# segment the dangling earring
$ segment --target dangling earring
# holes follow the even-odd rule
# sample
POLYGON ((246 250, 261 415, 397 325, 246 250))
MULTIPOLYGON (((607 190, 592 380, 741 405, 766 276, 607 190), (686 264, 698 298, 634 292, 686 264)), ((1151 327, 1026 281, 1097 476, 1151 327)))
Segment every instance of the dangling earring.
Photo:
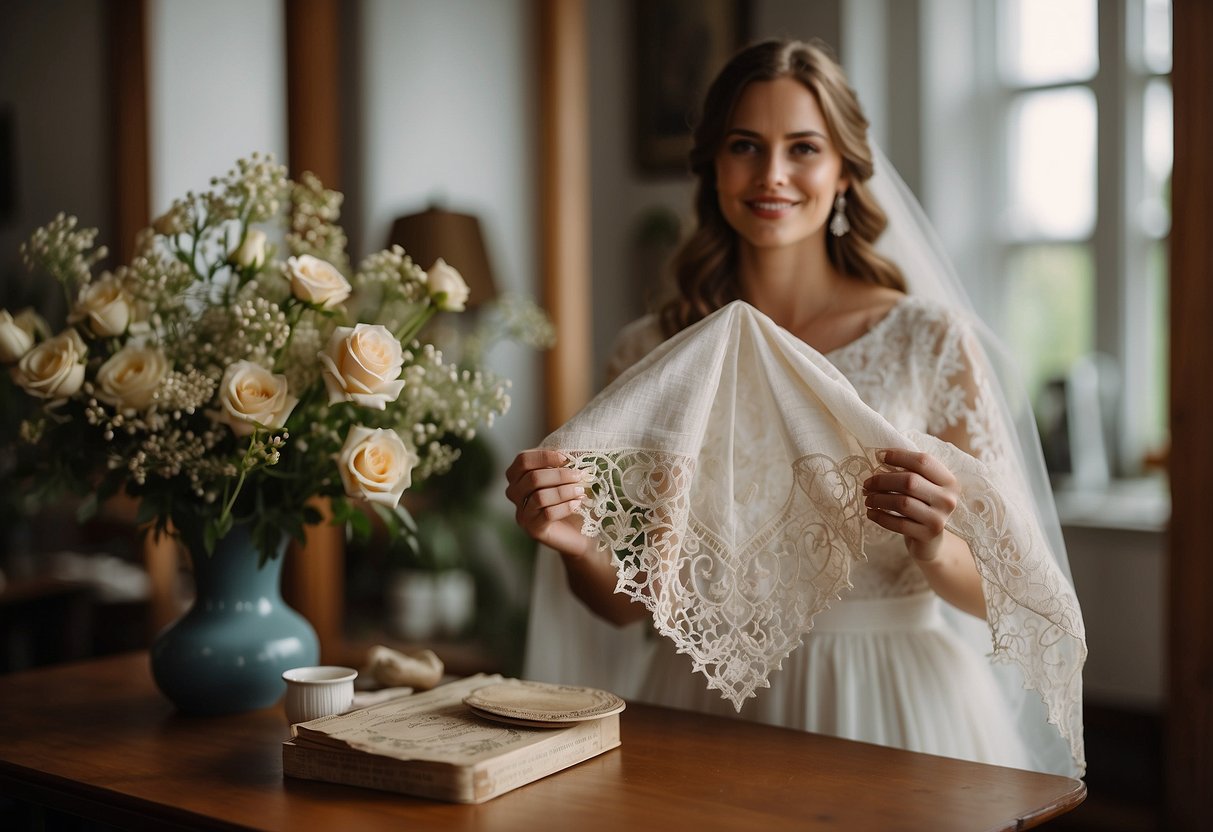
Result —
POLYGON ((840 192, 836 196, 834 203, 834 212, 829 224, 830 232, 836 237, 841 237, 847 234, 850 230, 850 224, 845 214, 846 204, 846 199, 844 194, 840 192))

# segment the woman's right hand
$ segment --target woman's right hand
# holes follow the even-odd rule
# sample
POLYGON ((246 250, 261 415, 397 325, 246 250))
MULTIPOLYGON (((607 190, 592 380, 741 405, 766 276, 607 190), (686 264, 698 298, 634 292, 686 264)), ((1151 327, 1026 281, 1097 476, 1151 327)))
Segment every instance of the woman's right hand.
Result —
POLYGON ((519 453, 506 471, 508 485, 505 494, 516 507, 516 522, 536 541, 569 555, 585 556, 594 550, 593 541, 581 534, 582 518, 576 511, 586 493, 581 472, 567 466, 568 458, 558 451, 535 449, 519 453))

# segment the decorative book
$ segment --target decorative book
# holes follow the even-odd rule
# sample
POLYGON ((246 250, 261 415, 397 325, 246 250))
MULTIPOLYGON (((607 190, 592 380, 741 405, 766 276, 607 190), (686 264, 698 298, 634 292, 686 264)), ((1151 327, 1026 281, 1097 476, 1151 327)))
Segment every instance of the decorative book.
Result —
POLYGON ((292 738, 283 743, 283 772, 287 776, 365 787, 460 803, 480 803, 619 746, 619 715, 624 702, 606 691, 504 679, 500 676, 480 674, 421 693, 292 726, 292 738), (480 704, 474 708, 464 702, 465 698, 480 704), (516 718, 521 710, 529 719, 516 718))

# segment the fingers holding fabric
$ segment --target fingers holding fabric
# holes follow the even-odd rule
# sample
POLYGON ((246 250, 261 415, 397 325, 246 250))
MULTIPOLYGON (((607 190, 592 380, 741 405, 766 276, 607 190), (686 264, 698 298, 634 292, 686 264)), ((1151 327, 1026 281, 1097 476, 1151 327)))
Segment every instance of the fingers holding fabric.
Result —
POLYGON ((559 513, 554 510, 568 505, 579 506, 586 492, 583 485, 565 483, 536 488, 528 492, 517 505, 519 518, 523 520, 528 513, 532 513, 541 518, 551 521, 564 518, 568 513, 559 513))
POLYGON ((921 476, 926 481, 944 488, 953 488, 956 483, 956 478, 952 473, 940 460, 925 452, 906 449, 886 449, 878 453, 885 466, 892 469, 898 469, 921 476))
POLYGON ((576 469, 567 466, 568 458, 560 452, 538 449, 520 452, 506 472, 508 483, 505 494, 515 505, 515 520, 533 539, 560 551, 572 554, 583 554, 590 542, 580 532, 581 520, 577 513, 585 494, 584 475, 576 469))
MULTIPOLYGON (((568 467, 569 458, 561 452, 539 449, 533 449, 519 453, 506 471, 507 484, 506 495, 520 511, 523 504, 533 499, 536 491, 549 488, 558 488, 564 485, 582 482, 582 474, 574 468, 568 467)), ((548 500, 547 505, 554 501, 548 500)))
POLYGON ((891 531, 918 540, 928 540, 941 534, 946 529, 946 518, 938 511, 933 509, 928 505, 905 495, 895 494, 873 494, 865 497, 868 518, 891 531))
POLYGON ((868 518, 884 528, 903 536, 911 555, 921 560, 931 560, 937 555, 948 521, 959 503, 959 488, 956 478, 944 464, 927 453, 905 449, 889 449, 878 453, 885 466, 862 483, 868 518))
POLYGON ((901 495, 926 504, 948 514, 954 511, 957 505, 957 494, 954 488, 940 485, 927 479, 922 475, 907 471, 877 473, 864 482, 864 493, 885 493, 901 495))
POLYGON ((534 470, 548 468, 562 468, 569 463, 569 458, 564 454, 558 451, 543 449, 530 449, 519 453, 508 468, 505 473, 508 482, 513 484, 521 477, 534 470))

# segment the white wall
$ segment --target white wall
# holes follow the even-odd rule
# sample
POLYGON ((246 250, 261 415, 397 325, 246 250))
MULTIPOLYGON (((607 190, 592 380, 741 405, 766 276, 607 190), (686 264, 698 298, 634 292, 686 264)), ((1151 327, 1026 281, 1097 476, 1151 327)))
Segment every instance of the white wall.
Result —
POLYGON ((255 152, 274 153, 281 162, 286 160, 286 98, 282 0, 149 0, 147 7, 150 210, 154 216, 166 210, 174 199, 208 187, 210 178, 227 172, 236 160, 255 152))
POLYGON ((633 161, 633 127, 632 36, 629 3, 601 2, 588 3, 591 190, 591 251, 594 390, 601 386, 603 368, 618 329, 643 312, 643 287, 634 272, 633 241, 639 216, 654 210, 673 213, 690 229, 693 191, 689 177, 645 178, 639 174, 633 161))
POLYGON ((1064 529, 1074 582, 1086 625, 1089 654, 1084 673, 1085 698, 1089 702, 1148 710, 1165 707, 1166 538, 1162 532, 1072 527, 1064 529))
MULTIPOLYGON (((445 0, 364 0, 359 13, 362 48, 359 110, 363 113, 359 166, 365 178, 349 189, 359 199, 363 230, 355 248, 364 253, 383 248, 393 218, 423 209, 434 199, 448 209, 479 216, 499 291, 514 291, 537 299, 536 222, 537 191, 535 150, 537 138, 531 4, 522 0, 445 0)), ((513 380, 512 411, 488 433, 505 460, 541 439, 539 358, 531 351, 503 344, 492 357, 492 367, 513 380)))

